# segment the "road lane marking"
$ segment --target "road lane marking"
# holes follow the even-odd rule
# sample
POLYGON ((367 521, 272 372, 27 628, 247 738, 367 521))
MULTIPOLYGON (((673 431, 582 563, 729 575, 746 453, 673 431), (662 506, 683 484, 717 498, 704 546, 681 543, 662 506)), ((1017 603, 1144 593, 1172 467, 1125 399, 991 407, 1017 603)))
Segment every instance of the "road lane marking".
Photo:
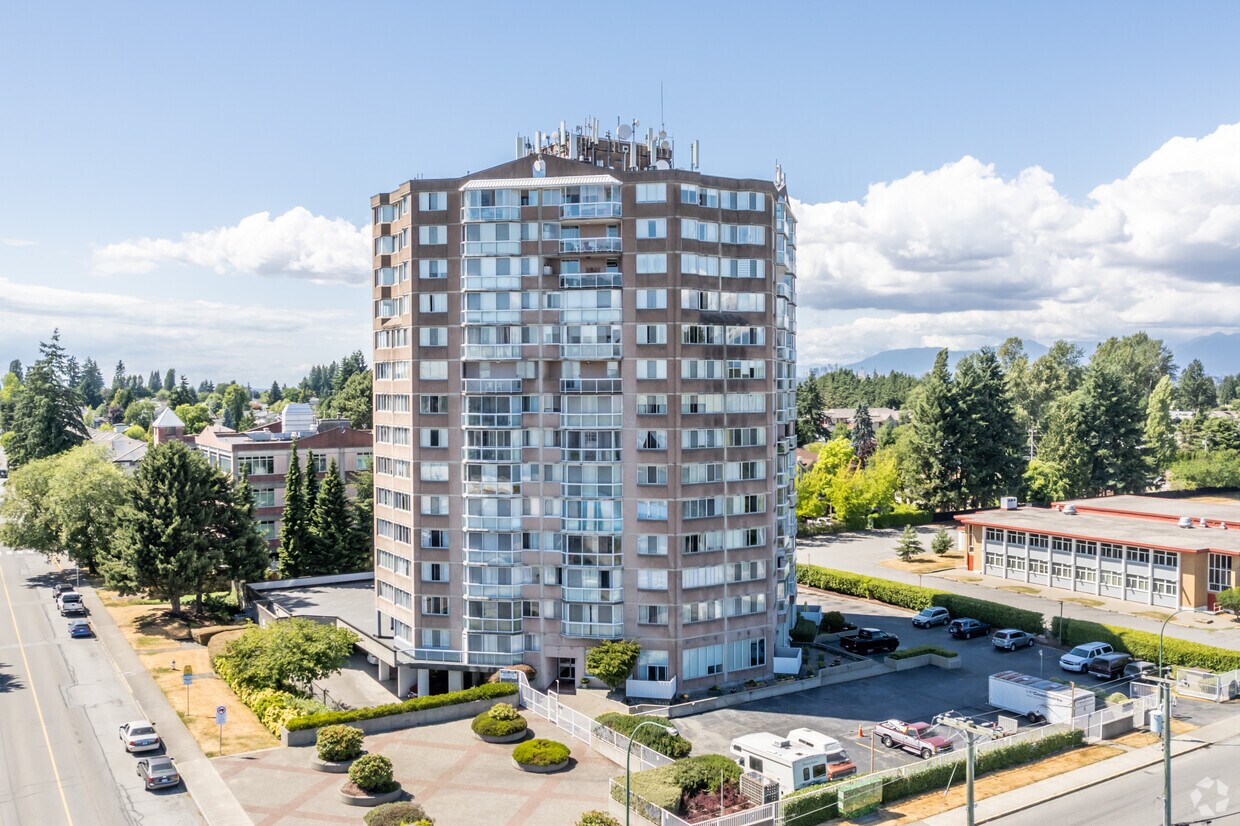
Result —
POLYGON ((73 826, 73 820, 57 765, 35 684, 34 676, 27 657, 22 636, 20 632, 14 607, 2 566, 0 566, 0 580, 13 624, 13 629, 17 638, 26 676, 36 708, 37 714, 59 794, 66 817, 69 826, 73 826))

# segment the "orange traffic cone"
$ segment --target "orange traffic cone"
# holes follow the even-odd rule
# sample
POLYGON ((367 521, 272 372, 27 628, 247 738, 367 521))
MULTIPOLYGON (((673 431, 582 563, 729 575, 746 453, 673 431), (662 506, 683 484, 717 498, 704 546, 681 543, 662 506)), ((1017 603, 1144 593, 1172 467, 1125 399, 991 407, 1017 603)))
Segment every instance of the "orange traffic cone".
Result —
POLYGON ((859 739, 865 739, 865 735, 861 724, 858 724, 857 737, 859 739))

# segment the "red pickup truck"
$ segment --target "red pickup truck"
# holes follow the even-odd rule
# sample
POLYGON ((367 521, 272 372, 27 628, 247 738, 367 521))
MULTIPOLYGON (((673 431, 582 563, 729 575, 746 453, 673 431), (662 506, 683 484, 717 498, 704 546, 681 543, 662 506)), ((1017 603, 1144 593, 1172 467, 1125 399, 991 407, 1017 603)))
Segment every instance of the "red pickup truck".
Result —
POLYGON ((898 747, 918 755, 924 759, 943 752, 952 750, 952 745, 948 739, 930 733, 931 725, 925 722, 907 723, 897 720, 889 720, 877 725, 874 730, 874 734, 887 748, 898 747))

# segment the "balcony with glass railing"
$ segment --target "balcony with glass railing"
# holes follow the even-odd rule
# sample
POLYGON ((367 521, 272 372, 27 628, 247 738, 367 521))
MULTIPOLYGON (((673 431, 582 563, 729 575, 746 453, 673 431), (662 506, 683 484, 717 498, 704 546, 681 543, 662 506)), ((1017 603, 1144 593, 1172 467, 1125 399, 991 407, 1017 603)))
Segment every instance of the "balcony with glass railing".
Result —
POLYGON ((565 637, 593 639, 621 639, 624 635, 624 621, 605 623, 571 622, 566 620, 561 622, 561 635, 565 637))
POLYGON ((561 219, 586 220, 615 219, 622 216, 622 207, 620 201, 593 201, 587 202, 561 203, 560 214, 561 219))
MULTIPOLYGON (((468 599, 491 600, 519 600, 522 595, 522 586, 518 584, 487 584, 465 582, 463 595, 468 599)), ((483 619, 466 617, 467 630, 506 633, 516 633, 521 631, 520 620, 483 619), (478 623, 490 623, 482 626, 478 623)))
POLYGON ((523 662, 524 651, 507 653, 501 652, 477 652, 471 651, 466 653, 469 665, 502 666, 516 665, 523 662))
POLYGON ((561 499, 619 499, 623 497, 623 486, 622 482, 610 483, 595 483, 561 482, 561 499))
POLYGON ((507 551, 491 550, 465 549, 463 553, 463 562, 465 566, 488 567, 508 567, 522 564, 523 558, 523 552, 519 550, 511 550, 507 551))
POLYGON ((501 325, 515 325, 521 323, 521 310, 517 309, 493 310, 474 310, 464 309, 461 314, 462 323, 466 325, 484 325, 488 326, 501 325))
POLYGON ((580 394, 584 393, 601 394, 616 394, 622 392, 622 380, 618 378, 578 378, 574 379, 560 379, 560 393, 565 394, 580 394))
POLYGON ((460 664, 465 662, 466 652, 452 649, 424 648, 411 649, 414 662, 445 663, 455 663, 460 664))
POLYGON ((592 254, 619 253, 623 251, 621 237, 593 237, 591 238, 561 238, 559 248, 560 254, 592 254))
POLYGON ((597 588, 562 586, 562 600, 566 602, 591 603, 623 603, 623 588, 597 588))
POLYGON ((520 394, 522 389, 522 378, 465 378, 463 382, 464 393, 471 394, 499 395, 508 394, 520 394))
POLYGON ((512 481, 485 480, 466 480, 463 484, 463 494, 468 497, 494 497, 521 496, 521 483, 512 481))
POLYGON ((566 463, 597 464, 603 463, 608 464, 618 463, 622 461, 622 449, 618 448, 561 448, 560 461, 566 463))
POLYGON ((466 241, 461 243, 461 256, 516 256, 521 254, 521 241, 466 241))
POLYGON ((593 517, 587 518, 561 517, 561 531, 567 533, 608 534, 619 534, 623 532, 623 517, 593 517))
POLYGON ((585 289, 618 288, 623 286, 621 272, 602 272, 600 273, 589 273, 561 274, 559 278, 559 286, 563 289, 585 289))
POLYGON ((487 516, 466 514, 463 518, 463 529, 469 531, 493 531, 510 532, 522 530, 522 516, 487 516))
POLYGON ((606 430, 623 428, 623 414, 618 413, 560 413, 560 429, 606 430))
POLYGON ((488 447, 466 446, 463 450, 463 460, 469 462, 481 462, 511 464, 520 464, 522 457, 522 447, 488 447))
POLYGON ((521 206, 472 206, 460 208, 461 222, 498 222, 519 221, 521 217, 521 206))
POLYGON ((520 428, 522 423, 522 415, 518 413, 498 414, 474 413, 467 413, 462 415, 462 425, 466 428, 499 429, 513 429, 520 428))
POLYGON ((571 360, 610 360, 622 358, 622 345, 619 341, 613 343, 595 343, 561 344, 560 355, 562 359, 571 360))
POLYGON ((461 360, 474 361, 519 360, 522 356, 521 344, 467 344, 461 345, 461 360))

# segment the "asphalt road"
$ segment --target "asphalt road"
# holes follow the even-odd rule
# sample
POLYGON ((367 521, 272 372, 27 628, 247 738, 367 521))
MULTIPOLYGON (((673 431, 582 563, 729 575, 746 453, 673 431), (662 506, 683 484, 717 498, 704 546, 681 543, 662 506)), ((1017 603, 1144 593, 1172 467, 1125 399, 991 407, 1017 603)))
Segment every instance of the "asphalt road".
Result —
MULTIPOLYGON (((1160 764, 993 821, 1004 826, 1044 826, 1049 823, 1065 824, 1091 822, 1132 824, 1136 826, 1162 823, 1163 772, 1160 764)), ((1232 739, 1174 758, 1172 766, 1172 814, 1174 823, 1188 823, 1228 814, 1235 816, 1216 820, 1220 826, 1240 821, 1240 737, 1232 739)))
POLYGON ((145 791, 135 772, 137 757, 126 753, 116 734, 120 723, 142 717, 118 674, 95 639, 69 639, 66 620, 59 615, 49 592, 56 573, 41 555, 0 549, 0 824, 51 826, 124 826, 204 823, 185 787, 153 793, 145 791))

